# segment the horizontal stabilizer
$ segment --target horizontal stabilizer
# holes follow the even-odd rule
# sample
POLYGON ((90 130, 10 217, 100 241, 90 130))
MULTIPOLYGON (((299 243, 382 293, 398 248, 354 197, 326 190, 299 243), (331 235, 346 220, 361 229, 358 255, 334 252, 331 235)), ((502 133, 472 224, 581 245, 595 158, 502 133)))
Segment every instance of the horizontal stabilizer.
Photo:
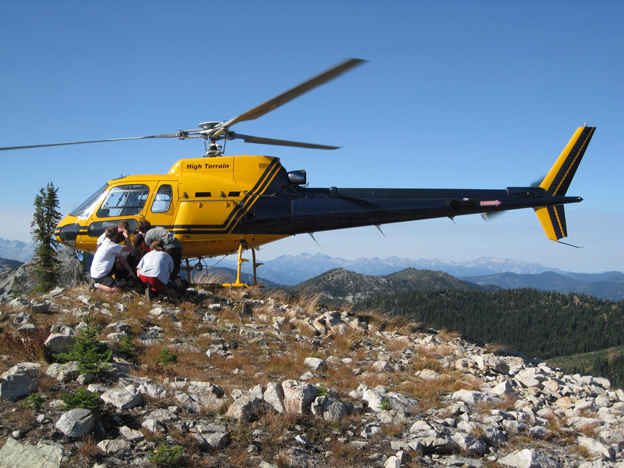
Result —
POLYGON ((578 167, 595 130, 595 127, 579 127, 565 148, 540 185, 540 187, 546 190, 548 195, 553 196, 563 196, 565 195, 578 167))
POLYGON ((536 213, 545 231, 548 238, 554 241, 556 241, 567 236, 567 230, 565 218, 564 205, 557 205, 555 206, 551 206, 535 208, 536 213))

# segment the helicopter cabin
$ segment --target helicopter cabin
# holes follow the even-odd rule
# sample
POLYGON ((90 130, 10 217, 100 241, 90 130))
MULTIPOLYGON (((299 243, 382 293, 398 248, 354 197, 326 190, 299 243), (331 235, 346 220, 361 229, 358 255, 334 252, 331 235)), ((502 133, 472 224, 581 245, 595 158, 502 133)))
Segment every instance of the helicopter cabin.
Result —
POLYGON ((184 257, 219 255, 237 251, 243 240, 255 245, 277 240, 275 235, 266 240, 257 235, 247 240, 240 226, 240 221, 270 184, 277 174, 285 172, 277 158, 264 156, 231 156, 215 158, 185 159, 176 162, 166 175, 144 175, 128 176, 110 181, 64 218, 54 232, 60 242, 83 251, 95 252, 98 238, 110 226, 117 226, 121 220, 127 220, 133 233, 138 219, 146 219, 154 226, 161 226, 171 231, 183 243, 184 257))

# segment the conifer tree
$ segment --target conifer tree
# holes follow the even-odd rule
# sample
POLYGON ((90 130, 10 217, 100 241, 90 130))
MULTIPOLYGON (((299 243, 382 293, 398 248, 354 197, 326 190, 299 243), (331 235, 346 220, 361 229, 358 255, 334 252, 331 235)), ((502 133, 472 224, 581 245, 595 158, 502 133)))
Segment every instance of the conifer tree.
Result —
POLYGON ((53 235, 55 227, 59 223, 61 216, 58 210, 59 204, 57 194, 58 190, 51 181, 45 188, 41 188, 39 193, 35 198, 34 205, 35 209, 33 221, 31 225, 31 233, 35 242, 37 245, 33 262, 37 284, 37 289, 41 291, 48 291, 54 288, 59 282, 59 269, 60 263, 57 258, 57 250, 58 244, 53 235))

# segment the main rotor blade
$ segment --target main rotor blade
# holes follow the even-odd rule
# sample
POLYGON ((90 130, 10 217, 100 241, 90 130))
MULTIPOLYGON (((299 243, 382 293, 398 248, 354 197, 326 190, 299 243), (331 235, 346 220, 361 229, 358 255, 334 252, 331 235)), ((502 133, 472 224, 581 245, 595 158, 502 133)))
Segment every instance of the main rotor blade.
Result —
POLYGON ((237 123, 256 119, 311 90, 335 78, 354 67, 366 62, 365 60, 352 58, 347 60, 293 88, 246 112, 224 123, 222 127, 228 128, 237 123))
POLYGON ((283 146, 307 148, 312 149, 335 150, 341 147, 316 144, 274 139, 244 135, 232 132, 228 132, 226 139, 241 139, 248 143, 252 143, 261 144, 283 146))
POLYGON ((121 138, 100 140, 84 141, 75 142, 55 143, 51 144, 31 145, 27 146, 5 147, 1 147, 0 151, 36 148, 47 147, 62 146, 83 144, 96 143, 119 141, 136 140, 145 139, 168 138, 173 138, 181 136, 177 133, 173 134, 166 134, 149 136, 121 138))

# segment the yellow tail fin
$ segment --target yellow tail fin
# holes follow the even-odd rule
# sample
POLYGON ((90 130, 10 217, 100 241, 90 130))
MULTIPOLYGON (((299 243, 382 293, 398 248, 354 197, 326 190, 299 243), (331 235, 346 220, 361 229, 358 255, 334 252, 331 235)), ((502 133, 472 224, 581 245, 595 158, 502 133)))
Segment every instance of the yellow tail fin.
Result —
MULTIPOLYGON (((595 127, 580 127, 576 131, 557 160, 539 186, 545 190, 550 197, 563 197, 566 193, 595 130, 595 127)), ((554 205, 535 208, 536 213, 549 239, 556 241, 567 236, 567 230, 563 205, 554 205)))
POLYGON ((553 196, 563 196, 565 195, 579 165, 587 147, 595 131, 595 127, 580 127, 576 131, 565 148, 540 185, 540 187, 546 190, 548 195, 553 196))

